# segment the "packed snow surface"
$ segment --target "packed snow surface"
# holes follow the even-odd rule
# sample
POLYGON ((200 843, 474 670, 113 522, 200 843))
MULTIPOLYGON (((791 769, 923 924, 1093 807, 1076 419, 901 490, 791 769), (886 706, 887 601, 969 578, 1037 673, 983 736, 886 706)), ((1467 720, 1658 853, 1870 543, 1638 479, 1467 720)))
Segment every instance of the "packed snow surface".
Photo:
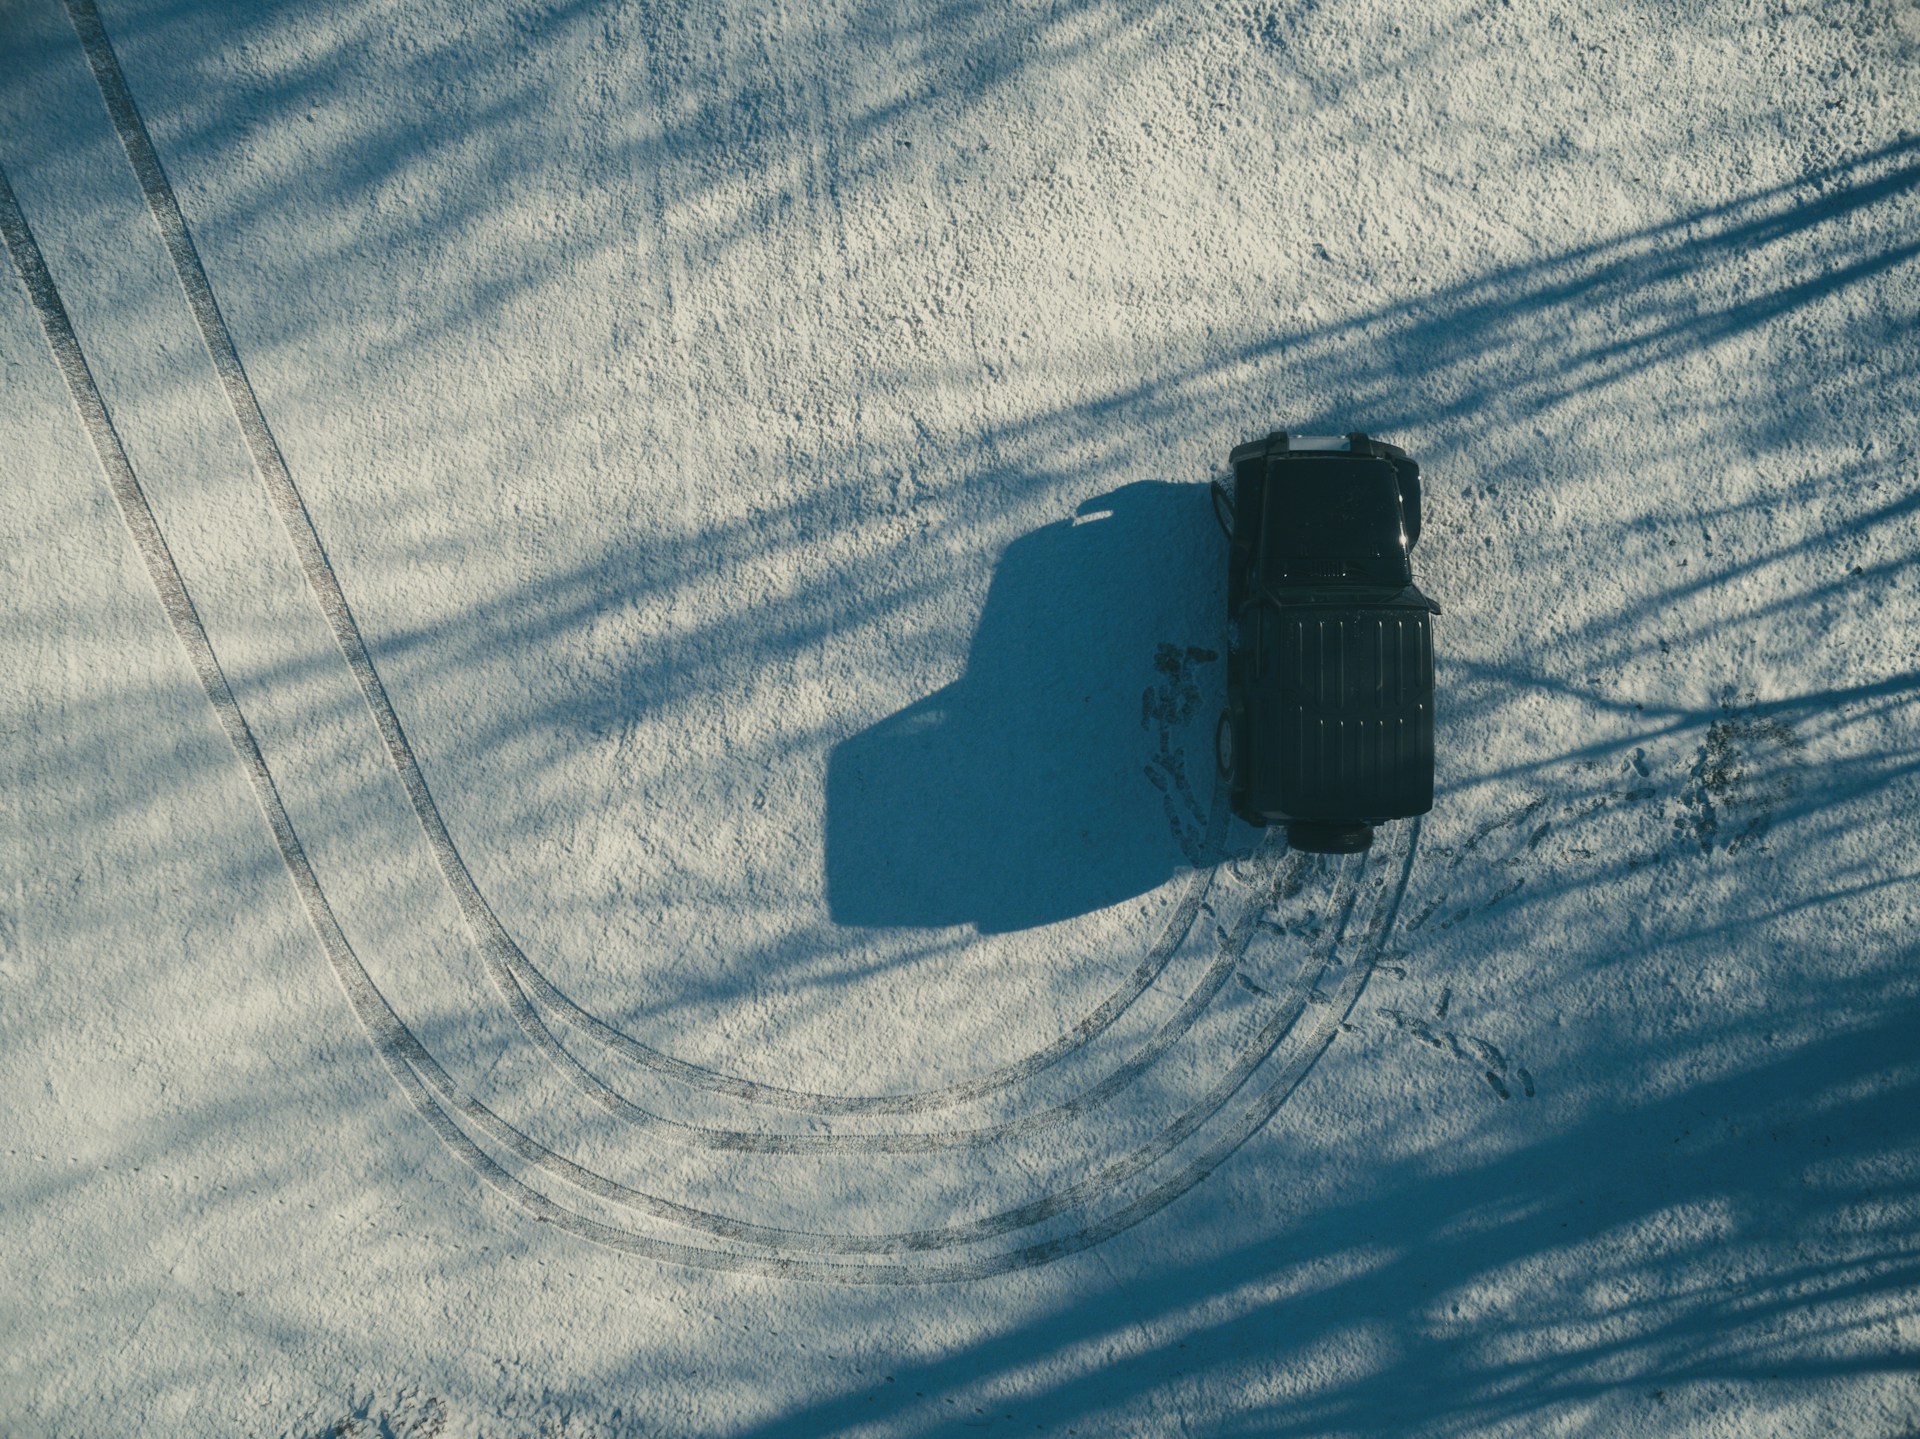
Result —
POLYGON ((1920 1418, 1920 133, 1920 7, 1908 0, 1099 3, 190 3, 0 0, 0 365, 0 735, 0 1429, 9 1435, 1142 1435, 1907 1435, 1920 1418), (1438 799, 1359 857, 1308 857, 1229 818, 1215 779, 1226 567, 1205 484, 1234 444, 1280 428, 1392 439, 1423 464, 1427 518, 1414 572, 1440 603, 1438 799))

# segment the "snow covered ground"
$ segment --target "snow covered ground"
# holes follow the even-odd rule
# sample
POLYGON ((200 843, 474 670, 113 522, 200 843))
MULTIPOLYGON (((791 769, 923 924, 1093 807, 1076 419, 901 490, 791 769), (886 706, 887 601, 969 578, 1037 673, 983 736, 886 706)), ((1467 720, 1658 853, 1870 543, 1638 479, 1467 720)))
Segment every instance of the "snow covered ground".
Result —
POLYGON ((0 1429, 10 1435, 1510 1434, 1911 1434, 1920 1430, 1920 371, 1920 8, 1909 0, 1389 3, 678 4, 0 0, 0 208, 11 262, 1 301, 0 1092, 0 1429), (1203 483, 1233 444, 1275 427, 1372 432, 1408 447, 1429 477, 1418 579, 1442 604, 1439 798, 1360 860, 1302 857, 1228 819, 1211 779, 1225 564, 1203 483))

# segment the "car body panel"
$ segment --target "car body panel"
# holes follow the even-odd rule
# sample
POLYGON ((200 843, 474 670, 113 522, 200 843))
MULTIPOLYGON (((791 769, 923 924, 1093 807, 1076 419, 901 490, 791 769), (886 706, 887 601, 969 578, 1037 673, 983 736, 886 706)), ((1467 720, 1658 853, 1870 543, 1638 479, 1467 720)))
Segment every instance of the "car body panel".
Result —
POLYGON ((1230 495, 1228 710, 1223 720, 1222 760, 1236 813, 1252 824, 1286 823, 1296 847, 1354 850, 1371 843, 1371 824, 1427 812, 1433 806, 1435 707, 1432 623, 1440 608, 1413 584, 1409 554, 1420 529, 1419 468, 1403 451, 1364 436, 1318 437, 1316 449, 1296 449, 1282 432, 1233 451, 1234 479, 1230 495))

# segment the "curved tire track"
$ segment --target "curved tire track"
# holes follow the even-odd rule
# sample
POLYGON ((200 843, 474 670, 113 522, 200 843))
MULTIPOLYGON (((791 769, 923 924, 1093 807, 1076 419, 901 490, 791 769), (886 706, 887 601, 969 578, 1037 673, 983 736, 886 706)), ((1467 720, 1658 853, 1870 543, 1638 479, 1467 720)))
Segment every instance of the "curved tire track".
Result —
MULTIPOLYGON (((1063 1189, 986 1217, 927 1229, 868 1235, 830 1234, 757 1225, 674 1206, 671 1222, 688 1223, 719 1236, 766 1246, 775 1252, 757 1255, 700 1249, 699 1261, 659 1254, 660 1239, 615 1228, 565 1208, 510 1174, 508 1195, 540 1217, 604 1245, 713 1267, 738 1267, 795 1278, 882 1284, 935 1282, 978 1278, 1038 1265, 1096 1244, 1139 1223, 1197 1185, 1271 1119, 1330 1044, 1362 993, 1397 914, 1417 849, 1417 820, 1392 871, 1378 873, 1379 890, 1357 954, 1335 994, 1312 1003, 1316 990, 1300 983, 1271 1010, 1256 1036, 1208 1093, 1153 1139, 1063 1189), (1222 1110, 1283 1041, 1309 1007, 1317 1012, 1295 1049, 1226 1132, 1162 1183, 1107 1215, 1070 1232, 1013 1250, 930 1264, 850 1264, 789 1257, 793 1253, 873 1254, 888 1259, 995 1238, 1033 1227, 1114 1189, 1166 1157, 1222 1110)), ((458 1108, 517 1157, 597 1197, 669 1218, 659 1202, 558 1158, 470 1101, 458 1108)), ((1345 895, 1320 957, 1323 970, 1356 899, 1350 866, 1340 882, 1345 895)))
MULTIPOLYGON (((263 753, 229 685, 92 378, 57 290, 4 173, 0 173, 0 228, 123 518, 171 625, 249 780, 317 938, 376 1054, 439 1139, 486 1184, 538 1219, 605 1246, 681 1264, 841 1282, 912 1283, 981 1277, 1050 1261, 1131 1228, 1197 1184, 1271 1118, 1326 1047, 1363 989, 1404 892, 1416 847, 1418 825, 1410 826, 1397 875, 1383 875, 1366 936, 1334 1002, 1324 1004, 1300 1047, 1229 1131, 1167 1180, 1104 1217, 1069 1233, 1021 1248, 931 1266, 896 1262, 904 1255, 1002 1236, 1039 1224, 1125 1182, 1168 1155, 1225 1106, 1293 1028, 1317 991, 1309 978, 1271 1008, 1259 1034, 1209 1092, 1151 1141, 1061 1190, 980 1220, 883 1235, 832 1235, 763 1226, 702 1211, 620 1186, 555 1154, 462 1092, 382 996, 341 930, 275 786, 263 753), (456 1113, 522 1160, 584 1191, 682 1226, 773 1250, 765 1255, 709 1248, 616 1228, 563 1206, 502 1165, 453 1118, 456 1113), (896 1263, 850 1264, 790 1257, 792 1252, 875 1253, 896 1263)), ((1336 919, 1315 951, 1315 980, 1338 944, 1356 899, 1354 873, 1365 861, 1349 861, 1343 868, 1335 899, 1336 919)), ((1265 906, 1255 906, 1241 926, 1250 935, 1265 906)))
MULTIPOLYGON (((1315 1007, 1319 1014, 1294 1050, 1225 1132, 1166 1180, 1106 1215, 1061 1235, 1015 1249, 937 1263, 836 1263, 778 1255, 737 1255, 697 1249, 697 1260, 659 1253, 660 1240, 619 1230, 564 1208, 510 1175, 494 1186, 543 1219, 607 1247, 699 1264, 807 1280, 887 1285, 972 1280, 1036 1266, 1094 1246, 1144 1221, 1203 1181, 1272 1119, 1331 1043, 1357 1003, 1395 921, 1416 853, 1420 821, 1413 821, 1395 873, 1384 874, 1360 951, 1334 995, 1315 1007)), ((945 1229, 880 1236, 843 1236, 839 1252, 877 1252, 897 1261, 907 1253, 1006 1233, 1041 1222, 1137 1173, 1176 1147, 1225 1105, 1308 1005, 1304 993, 1283 1013, 1270 1018, 1261 1035, 1273 1042, 1250 1060, 1247 1054, 1207 1097, 1150 1144, 1059 1192, 994 1216, 945 1229)), ((786 1230, 788 1248, 817 1238, 786 1230)))
MULTIPOLYGON (((846 1281, 890 1283, 976 1277, 1048 1261, 1129 1228, 1195 1185, 1269 1120, 1328 1044, 1364 986, 1405 891, 1419 828, 1409 827, 1397 877, 1385 874, 1360 952, 1332 1000, 1316 988, 1351 917, 1362 860, 1345 865, 1335 893, 1335 919, 1303 964, 1302 976, 1268 1004, 1258 1033, 1203 1097, 1152 1139, 1070 1185, 985 1218, 887 1234, 829 1234, 772 1227, 703 1211, 617 1184, 554 1153, 463 1092, 388 1004, 348 944, 275 787, 263 754, 232 692, 93 381, 53 281, 4 175, 0 175, 0 227, 121 513, 171 624, 251 783, 323 950, 378 1056, 438 1137, 487 1184, 535 1216, 600 1243, 681 1263, 846 1281), (1079 1207, 1147 1170, 1201 1130, 1288 1039, 1309 1007, 1319 1012, 1278 1072, 1230 1130, 1174 1175, 1105 1217, 1034 1245, 940 1265, 848 1264, 789 1258, 788 1251, 894 1257, 1006 1236, 1079 1207), (462 1127, 462 1120, 519 1160, 579 1190, 671 1223, 776 1252, 760 1254, 711 1249, 614 1228, 559 1204, 506 1167, 462 1127)), ((626 1104, 560 1047, 528 999, 528 990, 611 1052, 704 1088, 759 1103, 820 1113, 915 1113, 985 1096, 1058 1061, 1111 1025, 1164 968, 1200 910, 1211 874, 1191 874, 1168 928, 1129 978, 1073 1030, 1031 1056, 975 1079, 912 1095, 834 1096, 761 1084, 675 1060, 584 1014, 526 959, 485 904, 446 830, 237 356, 183 220, 90 0, 65 2, 252 455, 312 588, 382 733, 391 760, 499 990, 523 1028, 598 1100, 626 1104)), ((914 1152, 1030 1133, 1084 1113, 1130 1084, 1192 1026, 1234 972, 1268 906, 1250 905, 1176 1014, 1121 1066, 1072 1100, 1001 1125, 921 1134, 793 1136, 721 1131, 722 1147, 775 1152, 914 1152)), ((1278 893, 1298 870, 1296 855, 1275 874, 1269 893, 1278 893)), ((1222 837, 1225 807, 1215 797, 1209 838, 1222 837)), ((647 1114, 647 1121, 694 1133, 694 1128, 647 1114)))
MULTIPOLYGON (((752 1104, 818 1114, 914 1114, 948 1107, 997 1092, 1057 1062, 1104 1031, 1150 986, 1179 944, 1210 879, 1204 870, 1191 875, 1166 934, 1122 985, 1073 1028, 1035 1054, 973 1079, 910 1094, 864 1096, 834 1095, 773 1085, 689 1063, 623 1033, 581 1010, 527 957, 488 906, 444 822, 304 503, 248 379, 165 171, 125 79, 94 0, 62 0, 109 114, 147 203, 253 463, 289 538, 304 577, 358 685, 439 871, 479 949, 493 986, 527 1037, 570 1077, 576 1071, 525 1002, 529 991, 614 1053, 662 1076, 752 1104)), ((1224 834, 1224 806, 1215 805, 1219 834, 1224 834)))

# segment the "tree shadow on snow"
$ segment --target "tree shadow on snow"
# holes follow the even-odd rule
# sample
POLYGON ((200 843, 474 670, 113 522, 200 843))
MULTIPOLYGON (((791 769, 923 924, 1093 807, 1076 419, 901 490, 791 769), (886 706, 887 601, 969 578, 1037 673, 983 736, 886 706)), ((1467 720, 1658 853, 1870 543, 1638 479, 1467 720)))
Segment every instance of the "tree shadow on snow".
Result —
MULTIPOLYGON (((1733 1394, 1909 1370, 1917 1250, 1912 987, 1888 937, 1838 914, 1833 943, 1795 949, 1750 1009, 1698 990, 1666 1011, 1686 1032, 1644 1025, 1628 1003, 1686 967, 1659 949, 1746 937, 1753 965, 1775 961, 1776 925, 1847 896, 1912 888, 1850 853, 1819 874, 1821 845, 1915 773, 1890 712, 1911 707, 1916 678, 1898 654, 1876 675, 1805 674, 1805 691, 1722 714, 1659 675, 1629 695, 1597 679, 1668 643, 1717 646, 1730 673, 1745 649, 1799 615, 1903 610, 1916 568, 1911 449, 1897 436, 1871 463, 1808 462, 1805 485, 1757 485, 1728 519, 1819 505, 1816 519, 1737 558, 1664 581, 1636 544, 1689 543, 1705 508, 1623 517, 1601 552, 1638 587, 1600 595, 1533 659, 1459 659, 1442 724, 1521 713, 1516 702, 1556 693, 1624 721, 1614 732, 1554 736, 1517 767, 1493 756, 1460 756, 1451 824, 1479 819, 1465 782, 1513 781, 1568 799, 1571 767, 1735 728, 1844 710, 1851 742, 1772 809, 1773 841, 1791 864, 1731 867, 1699 823, 1661 852, 1660 883, 1697 885, 1668 933, 1611 929, 1552 953, 1535 921, 1548 901, 1588 894, 1601 915, 1645 858, 1625 853, 1532 879, 1514 895, 1490 863, 1467 919, 1463 894, 1397 950, 1417 970, 1447 922, 1488 948, 1494 928, 1569 989, 1560 1087, 1544 1076, 1538 1110, 1505 1103, 1464 1067, 1346 1111, 1350 1132, 1325 1136, 1332 1179, 1256 1230, 1218 1198, 1293 1182, 1281 1138, 1259 1139, 1175 1208, 1075 1272, 1073 1289, 978 1338, 859 1379, 837 1375, 751 1433, 805 1435, 876 1421, 908 1434, 1008 1423, 1099 1433, 1154 1403, 1165 1430, 1185 1385, 1239 1385, 1245 1403, 1215 1433, 1539 1431, 1603 1404, 1640 1405, 1647 1428, 1676 1385, 1733 1394), (1434 1141, 1410 1106, 1467 1114, 1482 1111, 1434 1141), (1103 1282, 1096 1263, 1119 1261, 1135 1282, 1103 1282), (1700 867, 1670 865, 1684 838, 1700 867)), ((1920 185, 1920 140, 1910 136, 1778 185, 1588 245, 1538 254, 1318 324, 1246 325, 1199 359, 1115 374, 1080 397, 941 440, 942 481, 1007 511, 1117 485, 1138 453, 1125 444, 1063 464, 1067 442, 1089 434, 1242 436, 1281 416, 1308 430, 1362 422, 1403 439, 1455 436, 1456 473, 1435 485, 1460 543, 1453 574, 1486 563, 1468 545, 1546 521, 1464 511, 1469 463, 1483 494, 1579 489, 1598 477, 1554 473, 1550 447, 1471 446, 1463 436, 1521 437, 1545 415, 1606 417, 1636 376, 1751 336, 1769 343, 1730 356, 1754 381, 1697 404, 1707 436, 1675 434, 1709 476, 1840 433, 1915 377, 1911 307, 1885 282, 1920 253, 1901 221, 1920 185)), ((959 679, 839 743, 827 761, 825 862, 830 915, 839 925, 1019 929, 1093 911, 1149 890, 1185 860, 1160 793, 1141 776, 1159 752, 1143 685, 1178 708, 1197 692, 1185 778, 1204 806, 1213 666, 1186 647, 1217 628, 1216 544, 1201 487, 1134 483, 1014 542, 998 565, 959 679)), ((617 536, 571 563, 473 597, 454 633, 400 613, 366 620, 380 664, 477 672, 494 651, 538 657, 647 585, 663 603, 712 588, 725 566, 871 519, 878 496, 844 446, 807 457, 820 482, 738 521, 617 536)), ((476 733, 471 764, 492 785, 533 785, 553 762, 548 747, 511 742, 707 697, 719 658, 755 672, 926 596, 821 574, 784 596, 700 618, 606 672, 573 679, 476 733)), ((488 220, 490 197, 529 169, 513 121, 543 101, 530 89, 465 117, 485 145, 471 184, 435 190, 421 208, 370 203, 432 133, 408 113, 327 160, 379 252, 488 220)), ((657 82, 697 100, 622 158, 731 177, 718 133, 770 146, 785 135, 758 92, 734 95, 692 59, 657 82)), ((105 678, 92 714, 71 720, 60 761, 149 767, 184 794, 232 762, 217 745, 128 754, 105 678)), ((991 59, 995 87, 1033 67, 1038 24, 1011 34, 948 6, 945 56, 991 59)), ((870 130, 877 150, 842 177, 850 199, 911 187, 881 108, 853 109, 839 116, 848 156, 870 130)), ((176 180, 225 153, 228 110, 196 129, 153 107, 176 180)), ((328 57, 262 83, 258 113, 292 119, 333 88, 328 57)), ((466 324, 515 292, 509 271, 393 341, 466 324)), ((205 24, 206 8, 180 4, 125 18, 130 66, 141 30, 205 24)), ((420 59, 466 80, 497 78, 457 35, 420 59)), ((706 238, 711 251, 763 232, 778 187, 706 238)), ((1653 787, 1615 772, 1572 799, 1655 805, 1653 787)), ((406 1193, 402 1167, 378 1150, 350 1157, 373 1193, 406 1193)), ((937 98, 973 65, 929 63, 908 103, 937 98)), ((865 379, 933 393, 956 376, 875 369, 865 379)), ((261 334, 296 341, 310 310, 250 318, 261 334)), ((877 68, 895 41, 855 28, 846 47, 877 68)), ((178 1153, 185 1137, 157 1127, 139 1160, 178 1153)), ((303 277, 319 286, 339 257, 316 243, 303 277)), ((21 1213, 62 1196, 21 1184, 7 1202, 21 1213)), ((71 811, 77 825, 105 827, 105 792, 71 811)), ((248 230, 246 198, 214 220, 248 230)), ((485 1218, 517 1243, 523 1219, 485 1218)), ((369 1084, 384 1117, 405 1105, 369 1084)), ((309 982, 335 1002, 317 957, 309 982)), ((500 55, 543 43, 514 33, 500 55)), ((592 1414, 613 1384, 579 1397, 592 1414)))
POLYGON ((839 1380, 833 1392, 746 1429, 743 1439, 834 1432, 864 1424, 893 1435, 939 1435, 978 1431, 1256 1435, 1537 1433, 1577 1414, 1603 1432, 1670 1431, 1683 1414, 1762 1415, 1785 1397, 1831 1415, 1843 1384, 1882 1385, 1888 1417, 1914 1394, 1902 1332, 1920 1284, 1911 1195, 1897 1196, 1889 1176, 1911 1171, 1920 1109, 1907 1035, 1916 1016, 1910 988, 1892 964, 1821 994, 1787 998, 1752 1018, 1714 1022, 1711 1039, 1749 1050, 1748 1061, 1673 1082, 1636 1082, 1672 1061, 1673 1035, 1619 1042, 1594 1092, 1568 1095, 1551 1125, 1467 1082, 1416 1085, 1415 1095, 1443 1116, 1483 1114, 1444 1136, 1408 1143, 1419 1117, 1395 1122, 1368 1105, 1346 1110, 1352 1133, 1264 1141, 1262 1218, 1251 1226, 1190 1195, 1181 1250, 1146 1264, 1151 1244, 1128 1245, 1107 1271, 980 1341, 839 1380), (1366 1144, 1375 1157, 1356 1167, 1334 1160, 1343 1143, 1366 1144), (1827 1009, 1835 1004, 1863 1016, 1836 1033, 1827 1009))

